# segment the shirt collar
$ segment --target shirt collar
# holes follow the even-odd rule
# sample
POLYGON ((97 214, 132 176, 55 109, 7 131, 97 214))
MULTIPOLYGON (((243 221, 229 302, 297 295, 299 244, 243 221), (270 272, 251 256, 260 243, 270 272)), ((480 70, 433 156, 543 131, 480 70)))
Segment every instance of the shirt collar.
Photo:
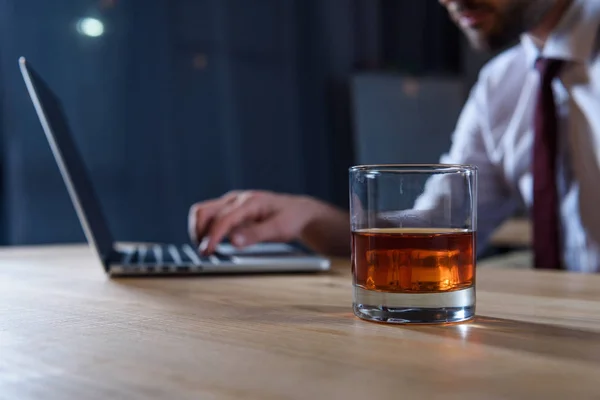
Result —
POLYGON ((596 0, 573 0, 573 2, 564 15, 555 29, 549 36, 541 52, 536 44, 534 39, 528 34, 521 35, 521 43, 525 50, 528 65, 533 65, 539 56, 550 58, 586 63, 589 59, 595 47, 596 40, 600 23, 600 1, 596 0))

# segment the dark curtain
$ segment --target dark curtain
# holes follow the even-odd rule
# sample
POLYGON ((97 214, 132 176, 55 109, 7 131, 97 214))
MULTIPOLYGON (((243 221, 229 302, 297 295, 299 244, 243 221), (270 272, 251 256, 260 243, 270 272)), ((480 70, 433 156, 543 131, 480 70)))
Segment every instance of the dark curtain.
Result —
POLYGON ((429 74, 458 74, 461 68, 460 33, 450 20, 445 9, 436 1, 392 0, 381 0, 381 20, 383 56, 383 63, 385 68, 418 75, 429 74))
POLYGON ((455 72, 455 37, 446 30, 443 11, 436 2, 407 0, 135 0, 131 1, 29 0, 0 0, 0 120, 2 172, 1 201, 5 243, 14 244, 83 241, 83 234, 18 71, 17 58, 25 54, 62 99, 78 145, 87 164, 112 230, 118 240, 186 241, 186 214, 191 203, 213 197, 232 189, 254 188, 309 194, 347 208, 348 191, 347 168, 353 164, 349 77, 358 70, 378 70, 392 64, 402 69, 455 72), (105 34, 97 39, 83 36, 74 28, 81 17, 96 17, 105 23, 105 34))
MULTIPOLYGON (((3 112, 4 109, 3 104, 6 100, 4 94, 4 84, 0 79, 0 245, 6 243, 7 225, 6 215, 7 209, 6 205, 7 189, 5 180, 6 164, 4 145, 5 141, 5 125, 3 122, 4 117, 3 112)), ((0 76, 2 76, 2 71, 0 68, 0 76)), ((2 20, 0 16, 0 24, 2 24, 2 20)), ((1 60, 0 61, 0 65, 2 65, 1 60)))

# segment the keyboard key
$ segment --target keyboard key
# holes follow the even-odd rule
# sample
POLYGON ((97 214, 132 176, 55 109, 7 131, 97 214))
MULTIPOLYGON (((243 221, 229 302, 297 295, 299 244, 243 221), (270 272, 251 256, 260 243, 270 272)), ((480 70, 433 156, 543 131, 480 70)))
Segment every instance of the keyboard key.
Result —
POLYGON ((146 262, 146 258, 148 254, 147 248, 142 246, 137 248, 137 256, 138 256, 137 260, 137 264, 142 264, 146 262))
POLYGON ((174 245, 168 245, 168 251, 171 256, 176 264, 180 265, 182 264, 182 260, 181 255, 178 248, 174 245))
POLYGON ((129 265, 133 263, 137 262, 137 253, 135 249, 131 249, 121 253, 121 264, 124 265, 129 265))
POLYGON ((152 252, 154 256, 156 265, 157 264, 162 264, 163 262, 163 258, 164 254, 162 246, 156 245, 155 244, 152 248, 152 252))
POLYGON ((197 265, 201 265, 202 261, 200 257, 197 253, 190 245, 187 244, 182 246, 182 251, 193 264, 197 265))
POLYGON ((173 264, 175 261, 172 256, 168 249, 168 246, 164 245, 166 246, 161 246, 162 256, 162 263, 167 264, 173 264))

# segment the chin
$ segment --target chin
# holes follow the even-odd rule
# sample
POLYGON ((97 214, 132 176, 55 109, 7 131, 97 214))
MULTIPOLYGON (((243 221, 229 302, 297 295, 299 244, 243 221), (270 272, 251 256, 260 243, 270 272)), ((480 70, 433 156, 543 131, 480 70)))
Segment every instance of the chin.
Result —
POLYGON ((472 30, 464 32, 472 48, 479 51, 492 51, 490 43, 486 36, 479 32, 471 31, 472 30))
POLYGON ((481 31, 470 30, 465 32, 466 36, 472 48, 478 51, 488 52, 495 53, 504 49, 510 45, 514 42, 515 38, 510 38, 498 35, 488 34, 484 33, 481 31))

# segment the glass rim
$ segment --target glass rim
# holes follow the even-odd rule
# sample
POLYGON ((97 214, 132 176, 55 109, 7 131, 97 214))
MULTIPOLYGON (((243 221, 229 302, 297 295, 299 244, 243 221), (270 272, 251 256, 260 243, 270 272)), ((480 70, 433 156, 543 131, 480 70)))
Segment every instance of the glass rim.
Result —
POLYGON ((434 164, 376 164, 356 165, 349 168, 349 172, 382 173, 419 173, 442 174, 470 172, 475 172, 479 169, 476 166, 468 164, 449 164, 438 163, 434 164))

